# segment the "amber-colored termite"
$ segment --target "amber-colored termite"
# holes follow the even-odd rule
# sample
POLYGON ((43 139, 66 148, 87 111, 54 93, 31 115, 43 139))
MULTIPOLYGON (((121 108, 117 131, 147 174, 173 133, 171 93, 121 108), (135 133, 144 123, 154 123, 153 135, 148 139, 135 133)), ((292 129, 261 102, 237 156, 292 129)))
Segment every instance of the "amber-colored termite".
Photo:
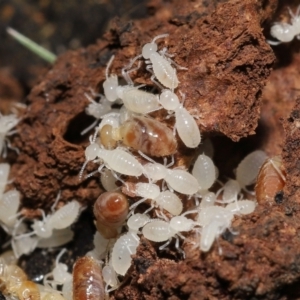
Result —
POLYGON ((99 264, 96 260, 91 257, 84 256, 78 259, 75 263, 73 269, 73 300, 104 300, 105 296, 104 285, 102 275, 102 270, 99 264))
POLYGON ((275 195, 284 188, 285 184, 285 173, 282 167, 282 160, 280 156, 276 156, 266 160, 262 166, 260 170, 258 175, 256 184, 255 189, 256 196, 258 203, 274 201, 275 195))
POLYGON ((117 230, 125 221, 129 211, 129 206, 127 197, 123 194, 119 192, 105 192, 99 196, 94 205, 94 214, 96 218, 96 226, 99 232, 107 239, 111 238, 115 238, 118 234, 117 230))
MULTIPOLYGON (((124 122, 120 127, 112 129, 112 138, 117 141, 121 141, 124 145, 151 156, 156 156, 158 157, 171 155, 175 153, 177 148, 177 142, 175 137, 171 129, 164 124, 154 119, 147 117, 140 116, 136 116, 124 122)), ((103 129, 100 131, 100 135, 104 136, 104 134, 103 129)), ((105 129, 107 132, 108 128, 105 129)))

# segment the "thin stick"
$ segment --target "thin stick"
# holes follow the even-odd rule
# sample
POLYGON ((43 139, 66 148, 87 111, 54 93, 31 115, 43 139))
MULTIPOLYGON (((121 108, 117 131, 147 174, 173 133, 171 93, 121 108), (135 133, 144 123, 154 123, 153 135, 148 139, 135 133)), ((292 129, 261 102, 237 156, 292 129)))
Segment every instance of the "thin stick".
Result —
POLYGON ((43 47, 39 45, 33 41, 17 31, 9 27, 7 29, 7 33, 13 37, 15 39, 21 44, 46 61, 50 63, 54 63, 57 57, 57 56, 43 47))

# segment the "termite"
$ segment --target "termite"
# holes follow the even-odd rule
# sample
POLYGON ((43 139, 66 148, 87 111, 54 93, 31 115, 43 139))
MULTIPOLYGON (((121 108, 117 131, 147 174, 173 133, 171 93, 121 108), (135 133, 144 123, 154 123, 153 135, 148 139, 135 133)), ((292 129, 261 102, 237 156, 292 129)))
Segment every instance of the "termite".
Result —
POLYGON ((182 169, 168 169, 175 162, 173 161, 167 165, 163 165, 156 162, 139 151, 139 154, 150 162, 144 165, 144 175, 154 182, 161 179, 165 180, 171 191, 175 190, 177 192, 187 195, 192 195, 198 192, 198 182, 196 178, 191 174, 187 171, 182 169))
POLYGON ((292 40, 296 37, 299 41, 300 35, 300 5, 299 5, 295 14, 293 13, 289 7, 288 8, 289 13, 291 17, 291 24, 283 22, 277 22, 271 27, 271 31, 270 32, 272 36, 278 40, 279 41, 272 41, 268 40, 269 45, 279 45, 280 43, 293 41, 292 40))
POLYGON ((171 192, 167 190, 161 192, 158 186, 154 184, 150 183, 144 183, 140 182, 136 184, 136 189, 135 191, 136 195, 143 198, 136 202, 130 207, 131 212, 140 204, 148 199, 151 199, 151 207, 144 212, 145 215, 147 213, 156 206, 167 211, 173 215, 177 215, 181 214, 183 207, 182 201, 180 199, 176 194, 171 192))
POLYGON ((103 161, 103 164, 99 168, 99 173, 105 165, 113 171, 124 175, 140 177, 143 173, 143 167, 136 158, 132 154, 127 152, 122 149, 116 148, 118 149, 109 150, 103 149, 92 139, 90 139, 90 145, 86 148, 85 153, 86 160, 79 174, 79 178, 81 179, 85 167, 89 161, 99 162, 103 161), (95 159, 98 158, 98 160, 95 159))
MULTIPOLYGON (((169 111, 173 111, 175 116, 175 127, 180 138, 182 140, 186 147, 191 148, 196 148, 200 144, 201 140, 201 136, 199 128, 195 120, 188 111, 184 107, 184 100, 180 104, 178 97, 173 91, 169 90, 163 90, 160 96, 160 103, 165 109, 169 111)), ((181 94, 183 98, 184 98, 184 94, 181 94)))
POLYGON ((145 114, 156 110, 160 108, 158 100, 158 96, 148 92, 141 90, 137 87, 134 87, 133 81, 130 79, 129 73, 139 68, 138 67, 133 69, 129 70, 135 62, 140 56, 136 56, 128 65, 122 69, 122 74, 127 83, 124 87, 119 85, 117 76, 115 75, 108 76, 108 70, 115 56, 112 56, 107 66, 106 71, 106 79, 103 84, 104 90, 105 95, 109 101, 114 101, 120 98, 123 102, 125 107, 129 110, 136 113, 145 114))
MULTIPOLYGON (((155 37, 151 42, 144 45, 142 49, 142 55, 145 60, 146 64, 148 64, 147 69, 149 70, 152 68, 155 76, 161 84, 168 88, 173 88, 173 89, 177 87, 179 83, 176 73, 176 69, 171 66, 171 60, 166 58, 166 51, 165 49, 157 53, 158 47, 155 40, 169 36, 167 34, 163 34, 155 37)), ((181 69, 186 69, 185 67, 181 69)))
POLYGON ((103 237, 107 239, 114 238, 118 235, 118 230, 122 225, 125 221, 128 214, 129 208, 128 200, 126 196, 120 192, 105 192, 99 196, 94 205, 94 214, 96 218, 96 225, 97 229, 103 236, 103 237))
POLYGON ((185 253, 180 249, 179 244, 179 238, 186 239, 180 232, 186 232, 191 231, 194 227, 198 225, 197 223, 192 220, 184 216, 187 214, 195 212, 193 211, 188 211, 183 214, 178 216, 173 217, 168 221, 157 219, 153 219, 143 227, 142 232, 145 238, 152 241, 157 242, 161 242, 168 241, 158 248, 162 250, 168 246, 173 238, 177 239, 176 240, 175 246, 177 250, 179 250, 185 258, 185 253))
POLYGON ((285 173, 282 167, 282 160, 280 156, 276 156, 266 160, 262 166, 259 172, 255 188, 256 198, 259 203, 274 201, 274 197, 275 197, 277 193, 283 189, 285 185, 285 173))
POLYGON ((166 156, 174 154, 177 149, 177 142, 172 130, 162 123, 154 119, 141 116, 135 116, 128 120, 118 128, 114 128, 108 125, 104 126, 100 131, 100 139, 105 148, 111 149, 116 147, 116 141, 121 141, 126 146, 151 156, 166 156))
POLYGON ((73 269, 73 300, 105 300, 105 292, 101 268, 98 262, 94 259, 90 257, 85 257, 78 258, 75 263, 73 269))

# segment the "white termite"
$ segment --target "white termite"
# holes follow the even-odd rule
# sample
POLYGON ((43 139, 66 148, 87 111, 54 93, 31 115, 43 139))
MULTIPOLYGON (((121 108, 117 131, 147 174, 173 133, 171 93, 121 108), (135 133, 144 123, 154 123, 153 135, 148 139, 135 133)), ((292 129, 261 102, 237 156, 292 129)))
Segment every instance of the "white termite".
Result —
POLYGON ((296 14, 293 13, 290 8, 288 8, 290 16, 291 16, 291 24, 283 22, 277 22, 272 25, 270 32, 272 36, 278 40, 279 41, 272 41, 268 40, 268 43, 272 45, 277 45, 283 42, 284 43, 292 41, 295 37, 300 40, 300 6, 298 6, 296 13, 296 14))
POLYGON ((174 190, 179 193, 187 195, 191 195, 195 194, 198 190, 198 183, 196 178, 191 174, 185 170, 177 168, 178 169, 168 169, 174 162, 172 161, 169 165, 164 165, 157 163, 146 155, 139 151, 140 155, 151 162, 143 165, 144 171, 144 175, 152 181, 156 182, 155 181, 163 179, 168 185, 170 190, 174 190))
POLYGON ((129 229, 129 231, 138 233, 139 232, 139 228, 141 228, 145 225, 151 220, 149 216, 145 214, 137 213, 130 216, 127 221, 127 225, 129 229))
POLYGON ((236 173, 236 179, 242 188, 246 188, 245 187, 254 183, 261 167, 267 158, 267 156, 265 152, 260 150, 256 150, 247 155, 240 163, 237 168, 236 173))
POLYGON ((183 142, 188 148, 195 148, 199 145, 201 141, 201 137, 199 128, 195 120, 187 110, 183 107, 184 101, 181 104, 177 96, 173 91, 169 90, 163 90, 161 94, 159 99, 160 103, 166 110, 170 111, 174 111, 175 115, 175 127, 180 138, 183 142))
POLYGON ((135 112, 133 113, 146 114, 152 112, 159 109, 160 107, 158 99, 158 96, 149 92, 144 91, 132 86, 121 86, 117 88, 117 93, 120 99, 122 99, 125 107, 130 111, 135 112))
POLYGON ((58 247, 63 245, 73 240, 74 232, 69 228, 58 230, 53 229, 51 236, 48 238, 42 238, 36 235, 32 236, 35 232, 26 233, 26 231, 17 231, 12 237, 12 242, 11 240, 13 250, 17 258, 24 254, 29 254, 37 248, 50 249, 48 248, 58 247))
MULTIPOLYGON (((33 230, 32 232, 22 234, 18 235, 15 234, 14 240, 20 240, 18 239, 24 240, 25 237, 29 237, 35 235, 40 239, 47 239, 52 237, 54 229, 55 231, 56 229, 59 236, 60 231, 65 229, 74 223, 77 218, 79 214, 81 205, 76 201, 74 200, 65 205, 61 208, 54 212, 54 208, 59 200, 60 192, 52 208, 53 213, 46 216, 43 210, 41 210, 43 218, 42 220, 34 220, 31 226, 33 230)), ((65 240, 67 239, 68 235, 66 236, 62 236, 62 239, 65 240)), ((47 241, 51 244, 51 239, 47 241)))
POLYGON ((66 264, 62 263, 59 262, 61 258, 66 251, 64 247, 59 253, 56 258, 55 262, 55 266, 52 271, 44 276, 43 282, 45 286, 50 286, 55 289, 57 289, 57 285, 63 285, 68 282, 72 282, 72 275, 69 271, 68 273, 68 268, 66 264), (50 279, 52 276, 52 280, 50 279))
MULTIPOLYGON (((168 88, 174 89, 178 86, 179 82, 176 73, 176 69, 171 66, 171 60, 166 57, 165 49, 157 53, 158 47, 156 41, 157 39, 164 38, 168 36, 168 34, 163 34, 155 37, 151 42, 144 45, 142 49, 142 55, 148 65, 147 69, 153 69, 154 76, 156 77, 161 84, 168 88)), ((179 68, 186 69, 178 66, 179 68)))
POLYGON ((160 208, 165 210, 172 214, 172 215, 177 216, 181 214, 183 209, 183 205, 181 199, 173 192, 166 190, 167 191, 162 191, 157 198, 153 199, 155 200, 155 204, 160 208))
POLYGON ((119 280, 118 280, 116 271, 114 270, 112 266, 108 265, 107 264, 104 268, 103 266, 102 273, 103 279, 106 284, 105 287, 105 293, 107 294, 112 291, 118 288, 120 284, 119 280))
POLYGON ((234 202, 227 205, 226 208, 226 209, 230 210, 233 214, 242 215, 246 215, 251 213, 255 210, 256 204, 256 202, 251 200, 241 200, 234 202))
POLYGON ((227 224, 225 219, 221 219, 223 220, 212 220, 210 223, 203 227, 201 231, 200 246, 201 251, 205 252, 209 251, 215 240, 217 238, 226 230, 228 224, 227 224))
POLYGON ((174 237, 176 240, 175 247, 184 255, 185 255, 183 251, 179 248, 179 241, 178 237, 184 239, 184 236, 181 235, 181 232, 186 232, 191 231, 194 227, 198 225, 197 223, 192 220, 185 217, 186 214, 193 213, 197 211, 188 211, 183 214, 179 216, 172 217, 170 221, 166 221, 159 219, 153 219, 143 227, 142 232, 145 238, 151 241, 158 242, 162 242, 167 241, 166 243, 159 247, 160 250, 164 249, 171 241, 174 237))
POLYGON ((211 158, 204 154, 200 154, 202 155, 199 155, 193 167, 192 174, 197 180, 199 185, 199 190, 208 190, 214 183, 216 179, 216 171, 215 166, 211 158))
POLYGON ((116 93, 116 89, 118 86, 118 78, 115 74, 108 76, 109 69, 115 56, 113 55, 110 59, 107 65, 105 75, 106 75, 106 79, 103 84, 104 93, 105 97, 111 102, 114 102, 118 98, 116 93))
MULTIPOLYGON (((215 239, 219 237, 227 228, 230 228, 231 224, 234 214, 230 210, 220 206, 208 206, 210 207, 202 208, 198 216, 198 221, 202 227, 200 241, 200 249, 204 252, 209 251, 215 239)), ((221 252, 220 248, 219 250, 220 254, 221 252)))
POLYGON ((2 196, 8 181, 8 178, 10 170, 10 165, 7 163, 0 163, 0 199, 2 196))
POLYGON ((213 220, 223 219, 230 225, 234 215, 232 212, 224 207, 215 205, 213 206, 208 206, 201 209, 198 215, 197 222, 198 223, 202 226, 206 226, 208 224, 213 220))
POLYGON ((230 203, 238 200, 238 197, 241 191, 241 187, 238 181, 233 179, 229 179, 224 185, 223 187, 218 190, 217 195, 217 196, 222 192, 223 192, 222 196, 222 200, 217 200, 217 202, 222 203, 230 203))
POLYGON ((122 69, 122 74, 124 78, 127 82, 127 85, 121 86, 118 83, 118 78, 114 75, 108 77, 108 69, 114 57, 113 55, 107 67, 106 72, 106 79, 103 85, 105 94, 109 101, 114 101, 117 99, 121 99, 125 107, 130 111, 135 113, 146 114, 150 112, 154 111, 160 108, 158 100, 158 96, 148 92, 141 90, 137 87, 134 87, 133 82, 130 77, 129 73, 138 69, 138 67, 131 70, 131 68, 135 62, 140 56, 135 57, 128 65, 122 69))
MULTIPOLYGON (((110 169, 115 172, 125 175, 138 177, 142 175, 144 170, 143 167, 135 157, 131 154, 120 148, 115 149, 111 150, 102 149, 94 140, 90 139, 90 145, 86 148, 85 153, 86 160, 79 174, 79 178, 81 178, 85 167, 88 162, 93 160, 95 162, 104 162, 98 169, 99 173, 104 166, 110 169)), ((94 173, 91 174, 87 176, 93 175, 94 173)))
POLYGON ((119 148, 111 150, 108 150, 99 148, 98 156, 100 160, 104 161, 105 166, 116 172, 124 175, 140 177, 143 173, 143 167, 135 157, 131 153, 127 152, 124 150, 119 148))
POLYGON ((20 203, 20 193, 16 190, 11 190, 6 192, 5 192, 1 198, 0 199, 0 221, 4 223, 5 225, 9 227, 13 227, 17 220, 18 213, 17 215, 20 203))
POLYGON ((111 264, 116 273, 123 276, 125 275, 131 264, 131 256, 135 254, 140 240, 137 234, 133 232, 130 231, 120 236, 117 240, 112 250, 111 257, 111 264))
POLYGON ((182 201, 180 199, 176 194, 172 192, 167 190, 161 192, 159 187, 157 185, 150 183, 137 183, 135 192, 137 196, 144 197, 129 207, 132 211, 140 204, 149 198, 151 201, 151 207, 144 212, 144 214, 148 213, 151 210, 156 206, 167 211, 173 215, 177 215, 181 214, 183 207, 182 201))
POLYGON ((56 211, 52 214, 46 216, 42 210, 43 217, 43 221, 36 220, 35 219, 31 227, 33 228, 34 232, 38 237, 45 238, 50 238, 53 233, 53 229, 60 230, 68 227, 73 224, 78 217, 81 205, 77 201, 73 200, 73 201, 68 203, 56 211))
POLYGON ((20 121, 15 114, 6 115, 2 115, 0 112, 0 155, 3 154, 3 157, 6 157, 6 144, 4 143, 7 143, 6 137, 12 135, 16 132, 16 130, 12 130, 18 123, 20 121))

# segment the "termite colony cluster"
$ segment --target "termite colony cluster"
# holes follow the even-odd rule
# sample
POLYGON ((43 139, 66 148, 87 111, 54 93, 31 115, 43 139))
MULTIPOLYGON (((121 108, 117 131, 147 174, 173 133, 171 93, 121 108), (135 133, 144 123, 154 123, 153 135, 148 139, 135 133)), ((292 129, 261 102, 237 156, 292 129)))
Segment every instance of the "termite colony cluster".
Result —
MULTIPOLYGON (((118 76, 108 74, 115 56, 109 60, 106 70, 106 78, 103 84, 104 94, 97 103, 91 96, 85 95, 90 102, 85 112, 97 120, 81 134, 86 133, 95 127, 95 132, 89 139, 90 143, 85 150, 85 162, 79 174, 79 179, 83 181, 85 167, 90 161, 97 165, 97 170, 85 176, 85 178, 100 174, 102 187, 107 191, 98 197, 93 207, 97 231, 94 237, 94 249, 75 263, 72 275, 68 270, 67 266, 59 261, 65 249, 58 254, 53 271, 44 276, 43 286, 33 283, 16 264, 21 255, 30 253, 37 247, 41 248, 58 247, 73 239, 73 233, 70 227, 76 220, 82 209, 76 199, 56 210, 56 206, 60 197, 60 192, 48 216, 41 210, 41 220, 33 220, 29 227, 28 221, 18 213, 20 202, 20 193, 14 189, 4 193, 9 176, 10 165, 6 163, 0 164, 0 221, 3 228, 11 237, 10 241, 13 251, 2 255, 0 259, 0 291, 11 298, 28 299, 87 299, 89 294, 98 299, 105 299, 109 292, 120 286, 120 276, 124 276, 130 267, 132 257, 136 252, 142 236, 152 242, 159 243, 158 251, 165 250, 175 238, 175 247, 184 259, 185 255, 179 244, 181 239, 204 252, 209 251, 215 241, 226 230, 231 228, 231 224, 235 216, 251 214, 261 198, 269 200, 274 199, 274 191, 282 190, 285 180, 279 156, 268 160, 265 153, 260 150, 254 151, 244 158, 237 167, 235 179, 229 179, 224 183, 218 181, 218 170, 213 161, 213 147, 209 139, 204 140, 200 148, 201 138, 199 128, 194 118, 184 107, 184 95, 180 91, 177 70, 188 71, 173 61, 165 48, 159 51, 156 40, 167 37, 166 33, 156 37, 142 48, 142 53, 134 58, 122 70, 122 75, 128 85, 119 85, 118 76), (147 69, 152 75, 151 80, 159 92, 148 92, 142 86, 135 86, 129 74, 139 69, 143 58, 147 69), (177 138, 176 133, 186 148, 199 149, 190 166, 176 167, 177 138), (174 128, 151 117, 159 110, 164 111, 167 119, 173 118, 174 128), (255 194, 251 189, 258 175, 255 194)), ((13 128, 19 121, 15 115, 4 116, 0 115, 0 150, 5 156, 9 143, 6 137, 14 133, 13 128)), ((220 256, 223 250, 219 247, 220 256)))

